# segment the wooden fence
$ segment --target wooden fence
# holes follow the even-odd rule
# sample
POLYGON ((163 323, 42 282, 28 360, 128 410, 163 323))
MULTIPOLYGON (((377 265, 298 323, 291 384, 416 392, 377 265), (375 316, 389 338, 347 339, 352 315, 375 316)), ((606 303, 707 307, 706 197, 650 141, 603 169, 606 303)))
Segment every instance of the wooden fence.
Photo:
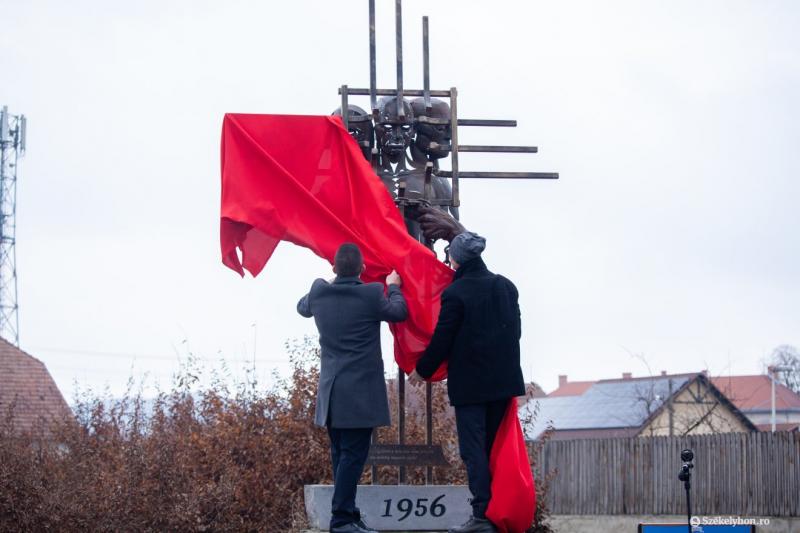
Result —
POLYGON ((758 517, 800 516, 800 433, 779 432, 775 433, 760 432, 756 433, 734 433, 681 437, 645 437, 551 441, 544 444, 535 474, 541 476, 547 472, 556 471, 549 490, 548 503, 553 514, 662 514, 681 515, 686 512, 685 490, 677 477, 682 464, 680 457, 682 448, 691 448, 695 456, 691 491, 693 514, 706 516, 727 515, 758 517))

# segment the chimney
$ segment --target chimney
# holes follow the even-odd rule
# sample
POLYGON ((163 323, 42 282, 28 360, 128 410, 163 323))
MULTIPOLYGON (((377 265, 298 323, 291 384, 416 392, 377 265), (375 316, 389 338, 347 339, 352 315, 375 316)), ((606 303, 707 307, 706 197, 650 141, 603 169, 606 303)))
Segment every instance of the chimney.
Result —
POLYGON ((667 376, 667 371, 663 370, 661 372, 661 376, 667 376))
POLYGON ((622 374, 622 379, 627 380, 633 379, 632 378, 632 373, 628 372, 626 372, 622 374))
POLYGON ((561 387, 567 384, 568 380, 568 376, 566 375, 560 375, 558 376, 559 380, 559 387, 561 387))

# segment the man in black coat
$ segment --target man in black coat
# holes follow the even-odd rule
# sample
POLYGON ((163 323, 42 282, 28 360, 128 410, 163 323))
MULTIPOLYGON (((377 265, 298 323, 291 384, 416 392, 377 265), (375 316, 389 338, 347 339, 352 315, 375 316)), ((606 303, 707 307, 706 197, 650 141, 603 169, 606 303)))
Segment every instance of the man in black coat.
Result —
POLYGON ((455 408, 460 454, 466 466, 473 510, 473 517, 461 527, 450 529, 450 533, 489 533, 497 530, 484 516, 491 497, 489 459, 493 442, 511 398, 526 393, 520 363, 520 347, 521 325, 517 288, 508 279, 490 272, 480 256, 485 247, 485 239, 472 232, 463 232, 454 238, 449 249, 451 264, 456 270, 453 283, 442 293, 440 314, 432 339, 409 379, 414 384, 430 378, 443 361, 448 360, 448 393, 450 402, 455 408))
POLYGON ((304 317, 313 317, 319 332, 321 351, 320 379, 316 404, 315 423, 328 429, 334 478, 330 531, 334 533, 358 533, 373 532, 364 523, 355 502, 357 486, 368 454, 371 437, 374 427, 391 425, 380 342, 380 321, 399 322, 407 318, 407 305, 400 290, 401 278, 393 271, 387 278, 388 292, 386 296, 381 283, 364 283, 359 279, 364 267, 361 252, 355 244, 345 243, 337 251, 334 262, 335 279, 330 283, 321 279, 315 280, 309 293, 298 302, 297 310, 304 317))

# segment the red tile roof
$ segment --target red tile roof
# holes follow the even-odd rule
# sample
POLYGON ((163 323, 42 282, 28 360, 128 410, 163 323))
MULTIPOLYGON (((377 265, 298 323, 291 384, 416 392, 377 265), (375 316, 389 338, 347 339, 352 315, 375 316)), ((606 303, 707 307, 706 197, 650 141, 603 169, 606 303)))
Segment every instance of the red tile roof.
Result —
MULTIPOLYGON (((771 388, 769 376, 763 375, 748 375, 746 376, 724 376, 712 378, 713 384, 719 389, 742 411, 762 411, 771 409, 771 388)), ((776 409, 800 409, 800 397, 782 384, 776 384, 776 409)))
POLYGON ((594 381, 576 381, 574 382, 567 382, 563 384, 558 388, 547 395, 549 397, 574 396, 580 396, 590 387, 596 382, 594 381))
POLYGON ((15 429, 26 431, 34 428, 38 421, 71 417, 72 413, 44 364, 6 341, 0 338, 0 418, 4 422, 9 410, 13 409, 13 423, 15 429))

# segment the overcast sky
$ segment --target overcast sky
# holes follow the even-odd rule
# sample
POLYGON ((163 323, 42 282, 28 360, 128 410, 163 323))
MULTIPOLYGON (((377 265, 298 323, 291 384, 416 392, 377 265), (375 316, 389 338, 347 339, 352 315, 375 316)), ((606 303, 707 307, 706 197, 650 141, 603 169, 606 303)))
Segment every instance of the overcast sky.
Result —
MULTIPOLYGON (((523 315, 523 370, 550 391, 561 373, 577 380, 648 374, 648 368, 631 354, 643 354, 654 372, 759 373, 762 359, 778 344, 800 344, 800 97, 800 3, 792 1, 551 2, 498 0, 477 2, 405 0, 406 88, 421 86, 421 15, 430 15, 433 88, 458 87, 461 118, 517 118, 518 129, 461 129, 462 143, 535 144, 541 149, 537 155, 465 154, 461 170, 559 171, 559 182, 471 182, 462 184, 462 221, 487 238, 486 262, 518 284, 523 315)), ((314 332, 313 322, 296 315, 294 306, 316 276, 328 276, 330 267, 307 250, 283 243, 258 279, 241 278, 221 265, 219 249, 219 135, 224 112, 328 114, 338 105, 337 87, 368 85, 367 0, 203 1, 0 1, 0 103, 29 118, 28 149, 18 184, 18 260, 21 347, 46 363, 66 397, 79 385, 120 392, 131 375, 166 384, 179 356, 190 350, 213 366, 222 357, 235 372, 255 361, 259 377, 286 370, 285 340, 314 332)), ((393 2, 378 0, 378 77, 380 86, 394 87, 393 2)))

